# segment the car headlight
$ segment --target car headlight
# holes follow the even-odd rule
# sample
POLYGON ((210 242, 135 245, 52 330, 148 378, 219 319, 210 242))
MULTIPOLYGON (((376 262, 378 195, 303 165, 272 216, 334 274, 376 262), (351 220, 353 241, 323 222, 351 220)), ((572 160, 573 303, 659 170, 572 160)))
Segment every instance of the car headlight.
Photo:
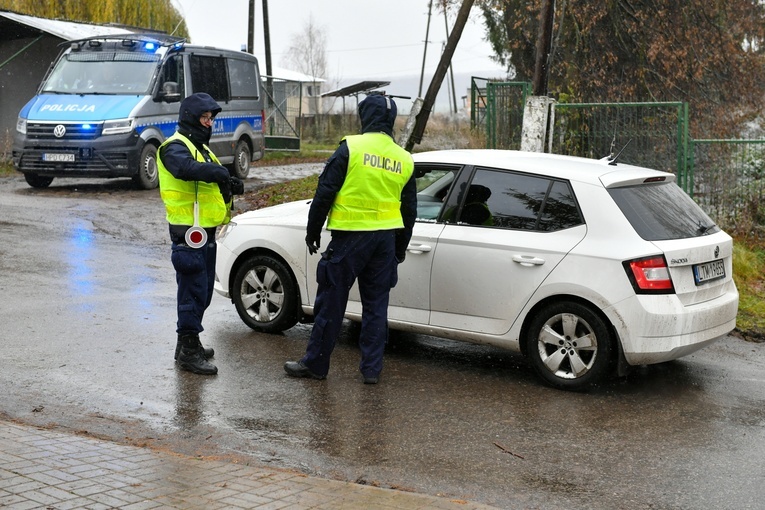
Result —
POLYGON ((102 134, 107 135, 124 134, 129 133, 133 130, 133 119, 120 119, 118 120, 104 121, 103 127, 102 134))
POLYGON ((218 232, 216 238, 216 242, 222 242, 227 235, 231 232, 236 225, 236 222, 229 222, 221 227, 218 232))
POLYGON ((17 132, 18 132, 25 135, 27 131, 27 120, 23 118, 19 117, 18 116, 16 127, 17 132))

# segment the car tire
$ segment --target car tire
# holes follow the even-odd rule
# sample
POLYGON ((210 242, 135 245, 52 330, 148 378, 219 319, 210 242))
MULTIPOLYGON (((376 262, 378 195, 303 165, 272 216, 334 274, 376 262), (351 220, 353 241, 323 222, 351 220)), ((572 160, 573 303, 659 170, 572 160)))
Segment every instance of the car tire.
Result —
POLYGON ((40 176, 36 174, 32 173, 24 173, 25 180, 31 187, 36 188, 47 188, 52 182, 54 178, 46 176, 40 176))
POLYGON ((290 271, 282 261, 270 255, 257 255, 246 260, 239 268, 234 277, 231 294, 236 309, 244 323, 254 330, 269 333, 283 332, 298 323, 297 308, 299 297, 296 283, 290 271))
POLYGON ((234 176, 243 179, 247 178, 252 160, 251 150, 246 140, 241 139, 237 142, 234 154, 234 158, 232 163, 229 167, 230 173, 234 176))
POLYGON ((558 389, 580 391, 600 382, 606 375, 612 366, 613 354, 613 338, 609 328, 599 314, 586 305, 571 300, 548 305, 536 312, 526 331, 526 352, 535 371, 546 383, 558 389))
POLYGON ((138 171, 133 177, 134 183, 141 189, 147 190, 156 188, 159 185, 157 159, 157 147, 151 143, 146 143, 141 152, 138 171))

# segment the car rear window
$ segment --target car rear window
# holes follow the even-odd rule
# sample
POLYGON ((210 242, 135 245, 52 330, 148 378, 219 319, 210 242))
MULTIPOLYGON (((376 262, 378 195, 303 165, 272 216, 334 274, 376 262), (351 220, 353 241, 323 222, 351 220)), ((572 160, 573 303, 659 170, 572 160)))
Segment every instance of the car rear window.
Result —
POLYGON ((692 238, 717 232, 721 230, 698 205, 676 183, 657 183, 617 188, 609 188, 609 193, 638 234, 645 240, 653 241, 692 238))

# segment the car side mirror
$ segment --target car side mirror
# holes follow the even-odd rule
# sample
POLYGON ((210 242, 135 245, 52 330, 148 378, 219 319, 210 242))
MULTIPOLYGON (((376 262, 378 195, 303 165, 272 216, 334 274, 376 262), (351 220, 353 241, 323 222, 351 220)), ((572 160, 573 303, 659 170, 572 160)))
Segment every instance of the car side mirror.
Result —
POLYGON ((159 99, 168 103, 178 102, 181 99, 180 94, 178 91, 178 83, 169 81, 162 84, 162 89, 158 95, 159 99))

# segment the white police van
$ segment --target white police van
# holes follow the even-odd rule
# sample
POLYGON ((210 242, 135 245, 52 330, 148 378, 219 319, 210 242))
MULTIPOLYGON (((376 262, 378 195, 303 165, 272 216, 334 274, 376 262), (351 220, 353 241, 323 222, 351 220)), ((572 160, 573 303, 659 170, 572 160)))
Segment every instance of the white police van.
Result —
POLYGON ((15 167, 23 173, 28 184, 34 187, 47 188, 55 177, 131 177, 138 186, 145 189, 155 188, 158 184, 156 157, 158 146, 176 130, 180 100, 195 92, 207 92, 221 105, 222 111, 215 119, 210 147, 232 174, 242 178, 246 177, 251 162, 264 155, 264 104, 257 58, 247 53, 185 44, 176 38, 132 34, 128 36, 93 37, 70 42, 45 77, 36 95, 21 110, 18 118, 12 156, 15 167))

